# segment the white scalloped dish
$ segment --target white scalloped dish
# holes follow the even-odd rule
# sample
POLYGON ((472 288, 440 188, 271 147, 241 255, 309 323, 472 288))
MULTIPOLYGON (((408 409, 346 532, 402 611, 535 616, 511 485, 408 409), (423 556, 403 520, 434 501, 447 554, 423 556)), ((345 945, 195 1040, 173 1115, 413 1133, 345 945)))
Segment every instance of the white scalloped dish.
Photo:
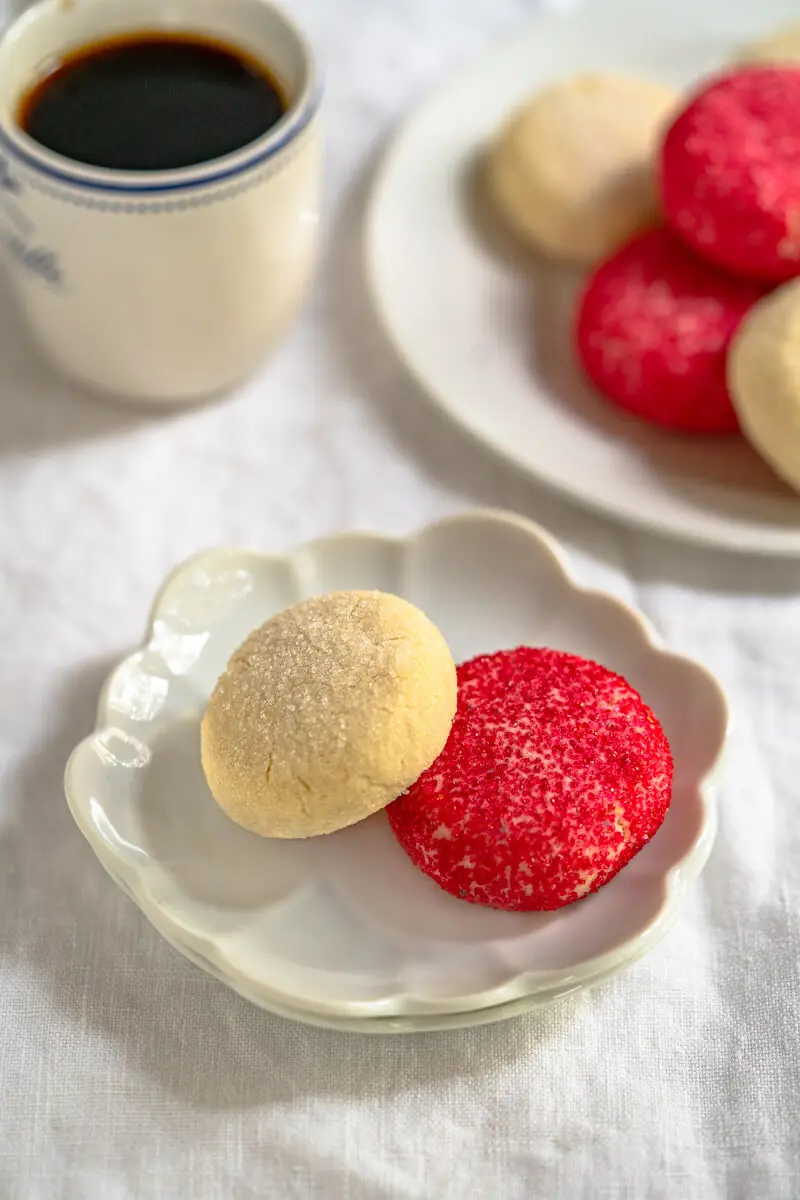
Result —
POLYGON ((720 688, 702 667, 664 651, 641 617, 616 599, 582 590, 570 577, 553 542, 533 525, 500 513, 474 513, 434 525, 405 541, 354 534, 325 539, 284 558, 225 548, 200 555, 175 571, 157 597, 145 644, 114 671, 101 696, 97 731, 76 749, 67 768, 66 792, 73 817, 109 873, 177 949, 257 1004, 286 1016, 322 1025, 379 1033, 479 1024, 542 1005, 599 980, 646 952, 672 925, 687 888, 705 864, 717 828, 714 786, 726 738, 727 710, 720 688), (520 644, 547 645, 593 658, 622 674, 639 690, 663 724, 676 758, 673 801, 663 826, 643 851, 602 891, 555 913, 500 913, 455 900, 415 869, 395 842, 384 813, 333 836, 294 842, 263 840, 238 828, 217 808, 205 784, 199 757, 199 723, 207 699, 232 650, 272 613, 302 598, 340 588, 377 588, 406 596, 426 611, 448 639, 456 660, 520 644))

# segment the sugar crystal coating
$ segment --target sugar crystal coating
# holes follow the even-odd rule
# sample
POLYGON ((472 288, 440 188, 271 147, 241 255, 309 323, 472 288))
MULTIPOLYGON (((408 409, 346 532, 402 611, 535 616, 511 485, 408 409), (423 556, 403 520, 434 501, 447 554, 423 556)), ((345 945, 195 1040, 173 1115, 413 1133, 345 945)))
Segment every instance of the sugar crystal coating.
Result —
POLYGON ((277 614, 249 636, 232 657, 210 699, 201 727, 201 761, 211 792, 224 811, 241 826, 262 836, 296 838, 334 832, 383 808, 417 778, 444 746, 456 707, 456 670, 444 637, 420 610, 399 597, 377 592, 340 592, 308 600, 277 614))
POLYGON ((575 331, 577 351, 588 376, 602 394, 624 410, 662 427, 698 434, 734 433, 739 427, 726 384, 726 355, 728 344, 744 316, 763 294, 765 286, 734 278, 693 255, 669 230, 657 229, 637 237, 599 267, 588 282, 579 305, 575 331))
POLYGON ((800 273, 800 69, 796 66, 749 66, 712 81, 690 101, 668 130, 661 149, 660 188, 666 219, 677 234, 699 254, 731 272, 765 282, 779 283, 800 273))
POLYGON ((650 839, 663 821, 670 801, 673 766, 669 743, 654 714, 624 679, 593 662, 553 650, 524 648, 477 657, 458 668, 459 693, 457 714, 444 751, 416 783, 387 810, 393 832, 414 863, 449 893, 473 903, 509 910, 551 910, 576 901, 606 884, 650 839))

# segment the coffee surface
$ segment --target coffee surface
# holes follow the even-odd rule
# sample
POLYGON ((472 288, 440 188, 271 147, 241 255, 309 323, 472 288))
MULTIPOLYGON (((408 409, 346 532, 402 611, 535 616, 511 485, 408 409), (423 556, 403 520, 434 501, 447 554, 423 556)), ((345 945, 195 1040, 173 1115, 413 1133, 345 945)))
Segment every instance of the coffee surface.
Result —
POLYGON ((192 35, 135 34, 83 47, 60 61, 30 88, 21 101, 17 118, 22 129, 39 144, 75 161, 94 166, 127 171, 162 171, 192 166, 233 153, 267 133, 283 117, 288 104, 268 68, 235 47, 192 35))

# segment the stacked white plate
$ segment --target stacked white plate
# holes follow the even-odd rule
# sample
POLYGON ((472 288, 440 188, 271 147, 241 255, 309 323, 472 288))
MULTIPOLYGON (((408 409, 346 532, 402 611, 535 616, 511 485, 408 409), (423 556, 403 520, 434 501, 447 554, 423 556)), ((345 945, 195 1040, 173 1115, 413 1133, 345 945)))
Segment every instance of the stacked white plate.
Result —
POLYGON ((177 950, 255 1003, 280 1014, 324 1026, 382 1033, 458 1027, 493 1021, 545 1004, 599 981, 642 955, 667 932, 710 851, 716 826, 715 787, 727 731, 726 703, 716 682, 700 666, 664 651, 642 617, 616 599, 583 590, 572 580, 555 545, 541 530, 515 517, 479 511, 429 527, 405 542, 353 533, 316 542, 285 558, 229 548, 204 553, 175 571, 155 601, 145 644, 116 668, 101 696, 96 732, 76 749, 67 768, 66 792, 74 818, 105 868, 177 950), (521 644, 547 645, 595 659, 629 679, 660 718, 676 758, 674 792, 668 816, 653 840, 610 884, 591 897, 554 913, 501 913, 452 899, 413 867, 395 842, 384 813, 334 836, 295 842, 263 840, 236 827, 216 806, 204 781, 199 756, 199 724, 206 701, 232 650, 271 614, 303 598, 341 588, 377 588, 406 596, 424 610, 444 633, 457 660, 521 644))

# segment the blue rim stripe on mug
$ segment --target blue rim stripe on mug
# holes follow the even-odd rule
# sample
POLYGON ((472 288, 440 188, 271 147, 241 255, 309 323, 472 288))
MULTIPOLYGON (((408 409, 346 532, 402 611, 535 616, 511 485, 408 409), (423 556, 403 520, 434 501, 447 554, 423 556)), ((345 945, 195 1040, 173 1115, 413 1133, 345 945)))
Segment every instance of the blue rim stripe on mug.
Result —
POLYGON ((218 170, 202 177, 154 184, 120 183, 88 179, 49 165, 24 149, 0 127, 0 145, 10 157, 27 168, 61 184, 94 192, 141 196, 173 193, 211 186, 227 181, 264 164, 284 149, 306 129, 316 114, 322 99, 322 85, 318 82, 301 107, 288 115, 286 125, 269 134, 270 144, 247 160, 218 170))

